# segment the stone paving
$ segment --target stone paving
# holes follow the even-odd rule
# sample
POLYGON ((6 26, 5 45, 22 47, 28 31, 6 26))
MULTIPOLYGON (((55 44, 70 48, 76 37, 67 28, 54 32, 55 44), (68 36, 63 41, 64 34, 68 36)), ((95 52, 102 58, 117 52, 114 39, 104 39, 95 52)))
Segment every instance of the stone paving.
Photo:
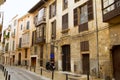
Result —
MULTIPOLYGON (((66 80, 66 75, 62 73, 64 72, 61 71, 56 71, 54 72, 54 76, 53 80, 66 80)), ((78 76, 68 76, 68 80, 87 80, 87 76, 85 75, 82 75, 78 76)), ((42 71, 42 76, 48 78, 52 79, 52 72, 44 69, 44 67, 42 71)), ((36 73, 40 75, 41 75, 41 69, 39 68, 35 70, 35 74, 36 73)), ((105 80, 103 79, 98 79, 94 77, 92 77, 90 76, 89 80, 105 80)), ((33 69, 32 67, 31 72, 34 72, 34 68, 33 69)), ((19 67, 25 69, 27 68, 25 67, 19 67)), ((26 69, 30 71, 30 68, 28 68, 26 69)))
POLYGON ((4 75, 4 74, 0 68, 0 80, 5 80, 4 75))

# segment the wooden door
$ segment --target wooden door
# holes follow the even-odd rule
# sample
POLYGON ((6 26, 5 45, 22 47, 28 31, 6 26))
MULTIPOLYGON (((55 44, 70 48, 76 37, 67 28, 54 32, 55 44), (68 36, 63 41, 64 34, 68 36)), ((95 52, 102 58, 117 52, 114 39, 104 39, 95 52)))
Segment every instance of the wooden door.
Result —
POLYGON ((36 57, 31 57, 31 66, 36 66, 36 57))
POLYGON ((115 46, 112 51, 112 55, 113 63, 113 73, 115 80, 120 80, 120 46, 115 46))
POLYGON ((62 67, 63 71, 70 71, 71 67, 69 66, 71 66, 70 61, 70 45, 66 45, 62 46, 62 67))
POLYGON ((21 53, 19 53, 18 58, 18 65, 21 65, 21 53))
POLYGON ((89 71, 89 54, 84 54, 82 55, 83 59, 82 62, 83 66, 82 64, 83 71, 83 74, 87 74, 89 71))

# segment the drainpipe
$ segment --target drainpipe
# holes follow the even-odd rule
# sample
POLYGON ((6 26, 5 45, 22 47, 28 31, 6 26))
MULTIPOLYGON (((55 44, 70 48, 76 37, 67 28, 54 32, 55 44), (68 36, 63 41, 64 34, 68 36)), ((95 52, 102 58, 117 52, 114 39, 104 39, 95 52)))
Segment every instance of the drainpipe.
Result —
POLYGON ((97 77, 100 78, 99 69, 99 43, 98 42, 99 40, 98 35, 99 37, 98 32, 98 27, 97 14, 97 5, 96 4, 97 4, 96 0, 95 1, 94 5, 95 4, 95 18, 96 30, 96 52, 97 58, 96 56, 97 60, 97 64, 98 68, 97 67, 98 72, 97 77))

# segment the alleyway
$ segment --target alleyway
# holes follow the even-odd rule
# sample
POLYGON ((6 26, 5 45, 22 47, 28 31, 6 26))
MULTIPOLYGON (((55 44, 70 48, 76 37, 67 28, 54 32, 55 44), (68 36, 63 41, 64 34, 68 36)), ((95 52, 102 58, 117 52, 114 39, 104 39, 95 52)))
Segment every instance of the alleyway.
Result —
POLYGON ((50 79, 43 77, 32 72, 22 69, 14 67, 6 67, 6 70, 9 72, 7 73, 11 75, 11 80, 50 80, 50 79))

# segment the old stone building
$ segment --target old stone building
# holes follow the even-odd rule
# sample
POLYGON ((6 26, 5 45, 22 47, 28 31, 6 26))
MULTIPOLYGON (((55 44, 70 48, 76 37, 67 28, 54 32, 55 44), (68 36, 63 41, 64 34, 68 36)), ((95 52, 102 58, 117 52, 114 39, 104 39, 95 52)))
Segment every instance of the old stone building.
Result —
POLYGON ((29 13, 34 14, 38 12, 34 18, 35 22, 36 30, 36 39, 35 39, 41 48, 39 49, 41 50, 39 55, 40 63, 43 63, 45 66, 45 62, 49 60, 55 62, 55 63, 57 70, 74 72, 79 73, 87 74, 89 71, 91 75, 101 76, 100 77, 112 76, 110 54, 110 44, 109 27, 107 23, 103 23, 102 18, 102 11, 101 0, 43 0, 39 2, 29 10, 29 13), (39 20, 36 20, 36 16, 37 18, 39 20), (41 14, 41 16, 38 15, 41 14), (44 41, 45 38, 45 43, 44 41))
POLYGON ((16 53, 15 55, 16 51, 15 52, 16 48, 16 45, 15 47, 16 41, 15 42, 16 36, 16 30, 17 26, 18 22, 17 24, 18 20, 17 22, 18 16, 17 14, 16 16, 15 16, 11 19, 7 28, 5 30, 4 28, 3 34, 2 47, 2 53, 4 54, 1 55, 2 59, 2 63, 12 65, 16 64, 15 63, 15 57, 16 53))
POLYGON ((30 62, 29 58, 30 60, 31 47, 30 49, 32 42, 32 36, 31 38, 32 34, 32 24, 33 26, 32 21, 33 20, 31 15, 29 14, 27 14, 23 16, 18 19, 18 24, 16 32, 16 53, 15 60, 17 65, 29 65, 30 63, 30 62))
POLYGON ((24 65, 35 66, 36 68, 45 67, 47 61, 53 62, 56 67, 56 70, 61 71, 69 71, 74 73, 85 74, 90 73, 90 75, 96 76, 102 78, 115 78, 115 80, 119 80, 120 71, 119 70, 119 49, 120 51, 119 40, 119 25, 120 27, 119 15, 120 11, 119 6, 119 0, 40 0, 37 4, 30 9, 27 14, 18 19, 18 25, 16 30, 15 45, 16 43, 15 62, 13 63, 20 65, 24 65))
POLYGON ((112 65, 111 69, 112 69, 113 78, 116 80, 119 80, 120 78, 120 68, 119 70, 120 64, 119 66, 120 62, 120 59, 119 61, 120 56, 119 51, 120 53, 120 36, 119 38, 120 32, 120 27, 119 29, 120 23, 120 0, 102 0, 102 10, 103 18, 103 22, 105 22, 109 24, 109 34, 110 42, 109 46, 110 54, 109 52, 110 58, 110 60, 112 65))

